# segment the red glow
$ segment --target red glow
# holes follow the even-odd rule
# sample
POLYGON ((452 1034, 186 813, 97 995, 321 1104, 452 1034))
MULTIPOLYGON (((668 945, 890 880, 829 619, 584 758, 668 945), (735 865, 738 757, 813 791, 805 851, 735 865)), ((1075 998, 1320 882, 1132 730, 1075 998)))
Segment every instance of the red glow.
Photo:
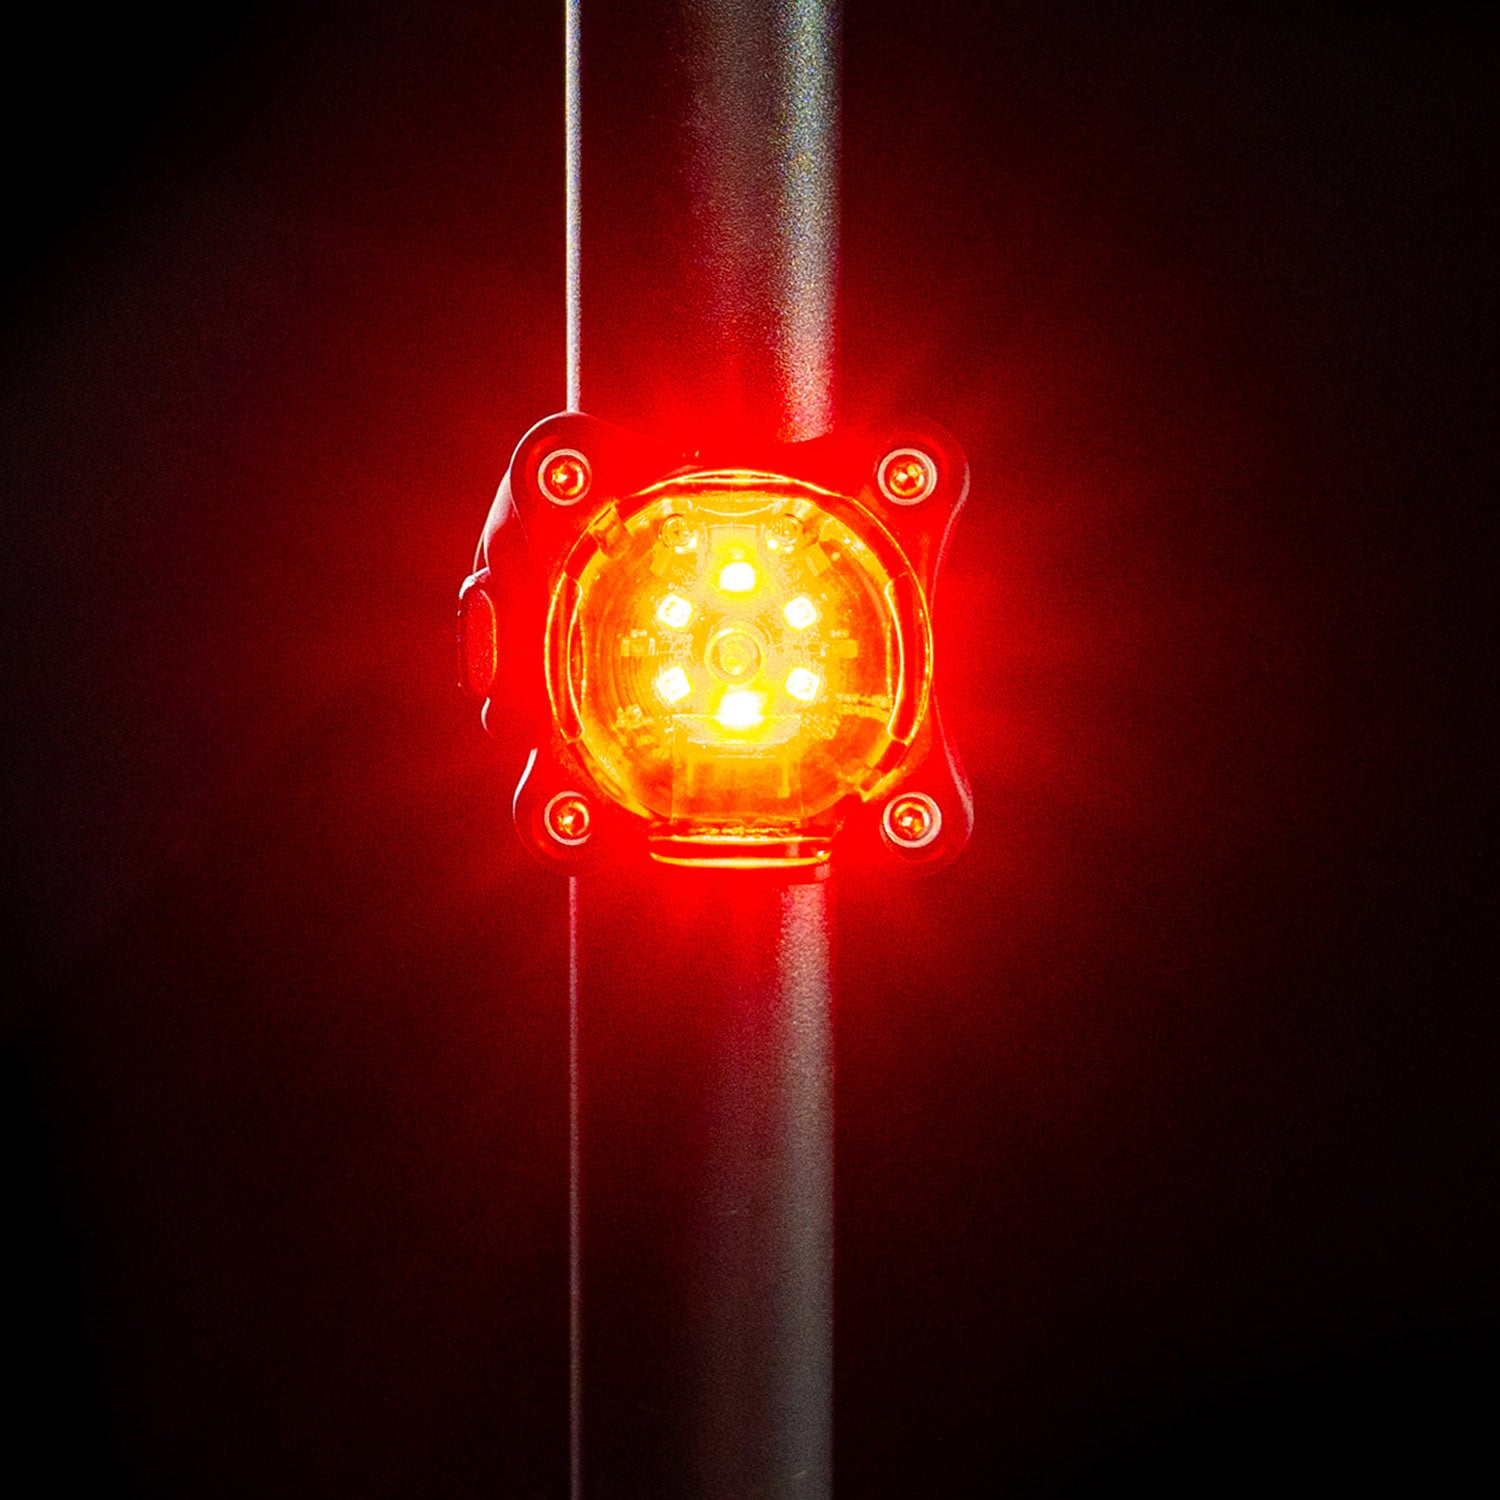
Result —
MULTIPOLYGON (((1493 280, 1489 69, 1473 12, 867 5, 847 12, 840 420, 861 429, 895 411, 932 412, 965 441, 975 481, 935 589, 936 691, 979 802, 978 837, 934 879, 898 880, 880 843, 837 849, 838 1485, 861 1497, 1088 1492, 1079 1469, 1123 1452, 1167 1495, 1186 1477, 1412 1461, 1440 1491, 1481 1383, 1376 1342, 1398 1329, 1493 1327, 1493 1030, 1488 730, 1493 368, 1474 311, 1493 280)), ((76 223, 36 275, 13 284, 7 439, 9 1000, 31 1007, 8 1052, 16 1265, 33 1267, 13 1355, 53 1421, 13 1435, 66 1469, 96 1442, 145 1494, 554 1494, 565 1468, 566 877, 540 874, 504 818, 530 740, 454 691, 456 585, 518 436, 563 397, 559 26, 551 6, 258 7, 231 77, 175 95, 99 204, 48 147, 25 155, 76 223)), ((585 226, 585 404, 594 413, 722 454, 732 391, 682 379, 686 173, 640 171, 670 113, 657 11, 593 6, 585 226)), ((741 870, 725 878, 635 865, 579 879, 594 999, 583 1044, 619 1068, 591 1136, 617 1125, 624 1166, 661 1138, 648 1106, 681 1090, 705 1022, 687 980, 708 946, 723 969, 778 941, 741 870)), ((77 36, 49 100, 28 42, 27 90, 102 150, 125 147, 77 36)), ((600 1175, 603 1221, 670 1238, 651 1191, 689 1173, 689 1147, 660 1151, 657 1176, 600 1175)), ((163 34, 140 24, 108 59, 132 109, 161 101, 136 53, 163 34)), ((599 1271, 591 1294, 667 1322, 628 1261, 599 1271)), ((506 578, 501 676, 542 669, 506 578)), ((593 798, 589 850, 604 847, 609 807, 593 798)))

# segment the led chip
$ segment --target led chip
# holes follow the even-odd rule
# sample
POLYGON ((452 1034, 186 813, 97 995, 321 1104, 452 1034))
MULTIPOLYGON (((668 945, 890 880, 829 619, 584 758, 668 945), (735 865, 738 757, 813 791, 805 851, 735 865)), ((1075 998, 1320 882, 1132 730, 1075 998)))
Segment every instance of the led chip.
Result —
POLYGON ((814 624, 819 617, 817 608, 813 601, 805 595, 798 595, 790 600, 784 605, 782 613, 788 625, 794 630, 805 630, 814 624))
POLYGON ((721 699, 716 715, 719 724, 728 729, 742 731, 758 727, 763 721, 764 695, 750 690, 739 689, 726 692, 721 699))
POLYGON ((659 602, 656 611, 656 618, 664 625, 671 629, 682 630, 693 616, 693 606, 689 601, 676 594, 669 594, 659 602))
POLYGON ((785 683, 786 691, 793 697, 803 702, 811 702, 816 698, 821 687, 821 679, 817 673, 808 668, 799 666, 793 669, 788 675, 785 683))
POLYGON ((754 589, 757 579, 754 567, 748 562, 740 560, 728 563, 721 569, 718 579, 718 587, 723 591, 729 593, 747 593, 754 589))
POLYGON ((666 668, 658 674, 655 680, 656 691, 667 704, 675 704, 689 696, 692 690, 691 683, 682 667, 675 665, 666 668))

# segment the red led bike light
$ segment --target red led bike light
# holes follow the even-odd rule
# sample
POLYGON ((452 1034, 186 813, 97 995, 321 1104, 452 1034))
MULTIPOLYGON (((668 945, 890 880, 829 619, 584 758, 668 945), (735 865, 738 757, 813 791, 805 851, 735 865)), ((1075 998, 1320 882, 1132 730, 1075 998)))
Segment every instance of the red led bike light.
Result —
POLYGON ((870 796, 882 785, 922 718, 930 689, 930 624, 909 562, 883 527, 842 498, 775 476, 734 470, 677 477, 599 513, 574 546, 553 589, 545 645, 553 723, 614 802, 649 821, 657 858, 714 859, 680 851, 707 843, 747 860, 778 854, 846 795, 870 796), (796 626, 784 611, 795 600, 796 626))
POLYGON ((735 466, 686 461, 620 429, 571 413, 540 424, 518 449, 461 599, 462 677, 476 697, 508 697, 510 715, 530 713, 538 744, 516 798, 522 835, 550 859, 574 863, 637 835, 660 862, 710 866, 774 866, 822 863, 846 828, 868 824, 867 844, 908 863, 947 857, 968 837, 968 794, 935 718, 931 599, 941 548, 967 483, 962 454, 936 429, 874 444, 845 439, 782 446, 735 466), (509 628, 524 638, 501 645, 500 593, 531 584, 543 592, 533 612, 511 611, 509 628), (501 670, 502 658, 523 664, 513 682, 501 670))

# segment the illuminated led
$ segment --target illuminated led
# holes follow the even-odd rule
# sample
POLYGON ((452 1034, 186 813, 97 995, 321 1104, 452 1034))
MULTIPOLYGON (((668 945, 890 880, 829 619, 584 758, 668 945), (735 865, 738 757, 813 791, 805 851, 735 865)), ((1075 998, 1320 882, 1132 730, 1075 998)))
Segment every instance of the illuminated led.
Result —
POLYGON ((675 630, 683 629, 692 617, 693 607, 689 601, 676 594, 668 594, 659 604, 656 611, 656 617, 663 625, 675 630))
POLYGON ((763 711, 764 695, 754 691, 741 689, 726 692, 721 699, 715 718, 722 727, 733 730, 748 730, 759 726, 763 721, 763 711))
POLYGON ((818 620, 818 609, 807 595, 798 595, 787 602, 783 608, 783 615, 791 629, 806 630, 818 620))
POLYGON ((586 458, 576 450, 562 449, 553 452, 544 459, 538 470, 539 484, 547 498, 560 505, 572 505, 582 498, 590 486, 591 472, 586 458))
POLYGON ((817 673, 805 667, 796 667, 788 674, 785 685, 787 693, 803 702, 810 702, 817 696, 822 682, 817 673))
POLYGON ((755 587, 756 581, 755 568, 744 560, 727 563, 721 570, 718 579, 718 587, 723 591, 729 593, 747 593, 755 587))
POLYGON ((676 665, 665 668, 655 679, 656 690, 663 700, 669 704, 677 703, 688 696, 692 690, 690 681, 682 668, 676 665))

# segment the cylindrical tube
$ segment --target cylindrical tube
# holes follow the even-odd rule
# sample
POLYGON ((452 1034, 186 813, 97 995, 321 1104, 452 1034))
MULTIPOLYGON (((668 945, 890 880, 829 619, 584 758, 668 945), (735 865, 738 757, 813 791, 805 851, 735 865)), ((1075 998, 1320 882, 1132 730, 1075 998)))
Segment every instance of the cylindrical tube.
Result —
POLYGON ((575 1417, 580 1494, 661 1500, 828 1496, 831 1470, 832 1104, 827 885, 747 872, 650 871, 625 886, 580 881, 576 906, 578 1259, 575 1417))
MULTIPOLYGON (((659 868, 577 880, 573 892, 573 1500, 826 1500, 831 1492, 833 1165, 828 883, 819 877, 659 868)), ((581 144, 581 202, 570 202, 569 401, 596 415, 692 444, 815 438, 832 425, 838 207, 837 7, 828 0, 594 0, 572 40, 581 90, 570 98, 570 141, 581 144)))
POLYGON ((828 0, 596 0, 588 6, 581 41, 580 92, 570 113, 569 141, 581 141, 581 203, 568 211, 579 257, 570 276, 579 310, 578 375, 583 410, 631 425, 681 436, 815 438, 832 424, 838 243, 838 6, 828 0))

